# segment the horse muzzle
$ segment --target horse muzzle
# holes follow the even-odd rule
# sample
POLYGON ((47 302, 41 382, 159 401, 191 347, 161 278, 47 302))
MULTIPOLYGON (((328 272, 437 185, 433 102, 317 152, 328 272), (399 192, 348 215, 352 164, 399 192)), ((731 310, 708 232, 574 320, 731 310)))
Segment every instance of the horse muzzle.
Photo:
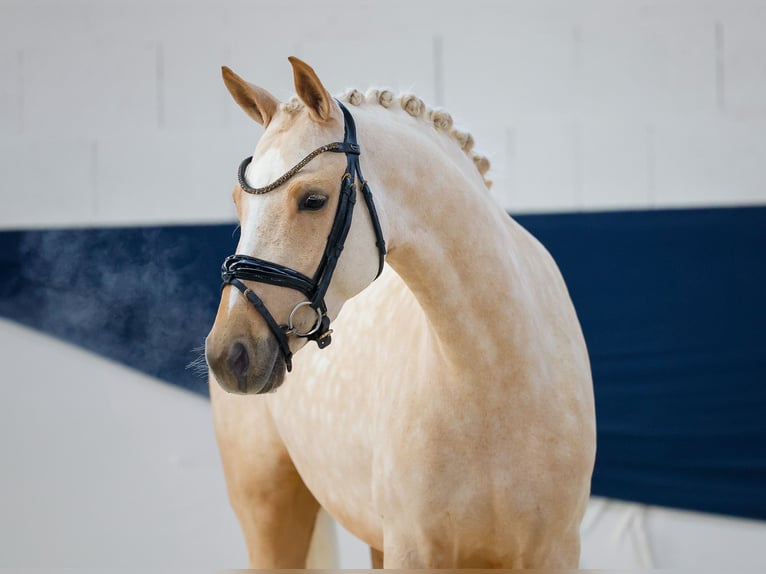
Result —
POLYGON ((243 338, 238 338, 227 341, 217 341, 211 337, 207 337, 205 353, 207 362, 215 378, 221 387, 228 392, 238 394, 263 394, 276 390, 284 381, 286 366, 283 356, 275 340, 271 337, 254 341, 243 338))

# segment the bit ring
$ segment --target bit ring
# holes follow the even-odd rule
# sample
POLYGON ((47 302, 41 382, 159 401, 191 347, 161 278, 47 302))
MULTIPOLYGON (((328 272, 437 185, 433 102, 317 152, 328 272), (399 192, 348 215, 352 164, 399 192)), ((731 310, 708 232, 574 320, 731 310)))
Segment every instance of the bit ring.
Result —
POLYGON ((299 337, 307 337, 312 335, 318 331, 322 324, 323 314, 321 310, 312 306, 311 301, 304 301, 299 303, 294 307, 289 316, 287 334, 293 334, 299 337), (293 323, 294 317, 298 310, 305 306, 309 306, 315 311, 317 315, 315 323, 308 331, 302 332, 297 330, 293 323))

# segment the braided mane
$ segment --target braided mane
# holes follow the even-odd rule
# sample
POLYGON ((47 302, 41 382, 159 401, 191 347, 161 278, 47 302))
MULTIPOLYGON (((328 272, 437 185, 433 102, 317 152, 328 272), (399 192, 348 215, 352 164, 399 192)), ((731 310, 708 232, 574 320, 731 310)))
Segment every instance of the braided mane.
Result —
MULTIPOLYGON (((393 106, 399 106, 411 116, 422 119, 432 124, 435 129, 452 138, 457 144, 472 161, 481 175, 487 188, 491 188, 492 182, 485 176, 491 166, 488 158, 473 151, 474 139, 471 133, 454 128, 452 116, 445 110, 440 108, 428 108, 422 100, 413 94, 401 94, 397 97, 391 90, 371 88, 365 94, 355 89, 350 89, 337 98, 353 106, 357 106, 366 103, 374 103, 386 108, 393 106)), ((281 105, 283 110, 289 112, 296 112, 303 108, 303 104, 296 96, 281 105)))

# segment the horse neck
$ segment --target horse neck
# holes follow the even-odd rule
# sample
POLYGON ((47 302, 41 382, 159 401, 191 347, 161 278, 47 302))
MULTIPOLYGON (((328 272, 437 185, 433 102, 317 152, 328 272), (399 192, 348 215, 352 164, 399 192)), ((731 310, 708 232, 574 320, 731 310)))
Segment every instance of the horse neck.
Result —
POLYGON ((435 132, 426 122, 388 111, 395 119, 385 122, 385 115, 375 114, 375 125, 365 126, 366 115, 360 127, 360 139, 364 150, 368 133, 374 133, 374 153, 362 155, 363 166, 373 189, 380 184, 385 196, 375 199, 382 203, 389 239, 388 261, 412 291, 426 314, 432 333, 442 350, 455 363, 470 357, 468 368, 475 371, 477 359, 492 362, 508 348, 508 327, 518 318, 520 289, 519 267, 514 248, 514 227, 508 215, 492 199, 473 163, 449 136, 435 132))

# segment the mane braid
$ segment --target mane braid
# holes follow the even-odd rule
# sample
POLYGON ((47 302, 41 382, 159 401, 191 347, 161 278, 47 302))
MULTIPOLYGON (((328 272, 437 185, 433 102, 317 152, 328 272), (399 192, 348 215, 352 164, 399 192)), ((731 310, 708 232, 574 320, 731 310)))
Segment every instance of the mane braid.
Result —
MULTIPOLYGON (((452 116, 445 110, 440 108, 428 108, 420 98, 412 94, 401 94, 397 97, 391 90, 385 89, 372 88, 363 93, 356 89, 349 89, 337 98, 353 106, 358 106, 364 103, 377 104, 387 109, 395 105, 399 106, 410 115, 432 124, 436 130, 445 134, 455 141, 462 150, 472 161, 488 189, 492 187, 492 181, 485 176, 490 168, 490 162, 487 157, 473 151, 474 139, 470 133, 454 128, 452 116)), ((296 96, 281 105, 282 110, 291 113, 297 112, 303 108, 303 104, 296 96)))

